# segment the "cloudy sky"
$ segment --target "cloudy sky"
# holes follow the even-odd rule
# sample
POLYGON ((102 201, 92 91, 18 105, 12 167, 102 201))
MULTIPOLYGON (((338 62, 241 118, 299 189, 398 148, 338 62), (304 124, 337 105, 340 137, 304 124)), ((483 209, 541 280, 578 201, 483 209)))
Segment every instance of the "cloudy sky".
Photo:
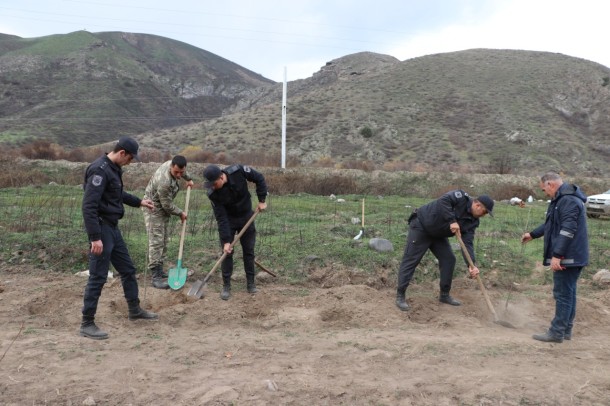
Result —
POLYGON ((309 77, 328 61, 353 53, 367 51, 391 55, 401 60, 432 54, 475 48, 516 49, 555 52, 590 60, 610 67, 609 32, 610 1, 606 0, 293 0, 175 0, 171 1, 149 0, 0 0, 0 33, 11 34, 26 38, 68 33, 84 29, 91 32, 116 31, 153 34, 179 40, 216 54, 275 81, 283 81, 285 67, 288 81, 309 77))

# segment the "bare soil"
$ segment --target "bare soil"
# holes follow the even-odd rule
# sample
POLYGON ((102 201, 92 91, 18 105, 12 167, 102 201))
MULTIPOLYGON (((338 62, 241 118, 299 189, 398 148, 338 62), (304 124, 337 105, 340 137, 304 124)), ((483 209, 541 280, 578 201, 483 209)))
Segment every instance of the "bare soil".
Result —
POLYGON ((96 322, 111 335, 108 340, 96 341, 78 336, 85 277, 4 266, 0 271, 0 404, 10 405, 338 405, 610 405, 610 293, 585 281, 580 282, 577 322, 572 340, 554 345, 533 340, 530 335, 545 331, 555 309, 550 285, 516 285, 510 292, 491 286, 488 291, 500 319, 515 325, 514 330, 495 323, 475 280, 456 279, 452 293, 464 303, 459 308, 438 303, 436 283, 412 285, 407 294, 412 310, 401 313, 394 305, 393 281, 359 278, 346 271, 319 269, 312 272, 307 282, 295 285, 278 278, 260 278, 258 295, 248 295, 238 274, 230 301, 220 301, 218 278, 212 278, 203 299, 196 300, 185 295, 197 275, 180 291, 156 291, 141 279, 140 289, 144 307, 160 313, 158 322, 129 321, 120 281, 109 282, 103 291, 96 322))

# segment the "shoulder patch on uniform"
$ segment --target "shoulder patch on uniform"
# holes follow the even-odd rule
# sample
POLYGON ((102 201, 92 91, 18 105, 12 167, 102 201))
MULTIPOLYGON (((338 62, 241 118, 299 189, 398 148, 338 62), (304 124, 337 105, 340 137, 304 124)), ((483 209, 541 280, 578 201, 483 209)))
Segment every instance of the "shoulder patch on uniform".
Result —
POLYGON ((101 185, 103 180, 102 176, 98 175, 94 175, 92 178, 92 185, 97 187, 101 185))
POLYGON ((245 172, 250 172, 251 170, 252 169, 248 166, 245 166, 244 164, 243 168, 245 172))
POLYGON ((455 191, 454 196, 457 198, 461 198, 462 196, 462 195, 461 191, 455 191))
POLYGON ((239 170, 240 166, 236 164, 226 168, 225 170, 224 168, 224 172, 228 174, 231 174, 239 170))

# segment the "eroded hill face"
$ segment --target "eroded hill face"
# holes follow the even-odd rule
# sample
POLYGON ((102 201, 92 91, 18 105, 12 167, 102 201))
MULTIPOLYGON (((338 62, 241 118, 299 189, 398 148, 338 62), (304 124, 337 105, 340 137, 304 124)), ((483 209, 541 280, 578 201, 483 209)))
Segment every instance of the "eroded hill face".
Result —
POLYGON ((2 72, 0 110, 2 117, 20 119, 0 122, 0 142, 12 141, 23 142, 28 139, 45 138, 69 147, 94 145, 117 138, 117 134, 134 135, 155 128, 174 127, 222 115, 225 110, 235 105, 255 89, 273 82, 221 57, 181 42, 151 35, 113 32, 97 33, 81 31, 69 34, 27 39, 8 37, 0 43, 0 72, 2 72))
MULTIPOLYGON (((610 156, 610 70, 598 64, 558 54, 539 52, 479 49, 445 54, 431 55, 400 62, 391 57, 369 53, 354 54, 328 62, 309 78, 288 83, 287 120, 287 154, 305 166, 323 162, 332 164, 353 163, 370 162, 374 167, 390 170, 409 170, 514 173, 543 172, 552 168, 576 175, 591 176, 607 176, 610 156)), ((213 151, 245 152, 255 150, 280 151, 282 84, 276 84, 257 94, 250 107, 219 118, 180 128, 178 139, 187 139, 213 151)), ((173 139, 169 130, 142 134, 142 140, 150 144, 163 143, 167 145, 173 139)))
MULTIPOLYGON (((554 169, 575 176, 609 176, 610 151, 610 69, 592 62, 555 53, 506 50, 475 49, 398 61, 391 56, 362 52, 329 61, 309 78, 287 83, 286 146, 288 162, 297 165, 420 171, 449 171, 530 174, 554 169)), ((34 137, 49 137, 66 146, 94 145, 116 139, 117 134, 132 134, 145 146, 175 154, 192 145, 216 154, 243 156, 247 154, 280 155, 282 126, 282 83, 274 83, 223 58, 186 44, 156 36, 124 33, 90 33, 83 31, 70 34, 30 39, 9 38, 0 44, 0 70, 2 74, 0 108, 0 142, 23 142, 34 137)))

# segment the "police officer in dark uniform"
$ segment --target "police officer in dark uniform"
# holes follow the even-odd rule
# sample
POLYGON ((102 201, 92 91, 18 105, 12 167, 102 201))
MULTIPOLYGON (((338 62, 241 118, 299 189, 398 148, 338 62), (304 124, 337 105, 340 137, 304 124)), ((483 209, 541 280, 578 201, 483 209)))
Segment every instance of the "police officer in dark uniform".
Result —
MULTIPOLYGON (((233 258, 231 244, 235 236, 245 225, 254 213, 252 209, 251 195, 248 189, 248 182, 256 183, 256 194, 258 198, 258 211, 264 211, 267 206, 265 202, 268 192, 264 176, 249 166, 236 164, 221 170, 217 165, 209 165, 204 170, 203 175, 205 179, 204 186, 207 190, 208 197, 212 204, 215 217, 217 222, 221 246, 227 255, 221 266, 223 282, 223 289, 220 296, 222 300, 230 299, 231 283, 231 277, 233 270, 233 258)), ((247 291, 253 294, 257 292, 255 281, 255 258, 254 251, 256 236, 254 221, 244 233, 240 239, 243 255, 243 259, 247 282, 247 291)))
POLYGON ((141 308, 139 302, 136 269, 131 259, 125 242, 118 227, 118 222, 124 215, 124 203, 130 206, 154 208, 151 200, 142 200, 124 191, 122 179, 122 166, 129 165, 133 159, 138 159, 138 143, 130 137, 122 137, 111 152, 97 159, 86 168, 82 209, 84 222, 91 246, 89 257, 89 278, 85 289, 80 335, 94 339, 106 339, 109 335, 97 327, 94 321, 98 303, 103 287, 106 282, 109 269, 111 263, 120 275, 125 297, 127 301, 129 310, 128 316, 130 320, 144 319, 155 320, 158 316, 141 308))
MULTIPOLYGON (((409 229, 406 246, 398 274, 396 304, 400 310, 406 311, 409 307, 405 299, 405 293, 417 266, 429 248, 438 261, 440 273, 440 291, 439 302, 459 306, 461 303, 449 294, 451 286, 456 259, 452 251, 448 238, 456 233, 460 234, 473 261, 475 260, 473 246, 475 230, 479 225, 479 219, 487 214, 492 215, 494 202, 488 195, 482 195, 477 198, 472 198, 462 190, 455 190, 447 193, 438 199, 427 204, 414 211, 409 218, 409 229)), ((476 277, 479 272, 478 267, 469 267, 470 277, 476 277)))

